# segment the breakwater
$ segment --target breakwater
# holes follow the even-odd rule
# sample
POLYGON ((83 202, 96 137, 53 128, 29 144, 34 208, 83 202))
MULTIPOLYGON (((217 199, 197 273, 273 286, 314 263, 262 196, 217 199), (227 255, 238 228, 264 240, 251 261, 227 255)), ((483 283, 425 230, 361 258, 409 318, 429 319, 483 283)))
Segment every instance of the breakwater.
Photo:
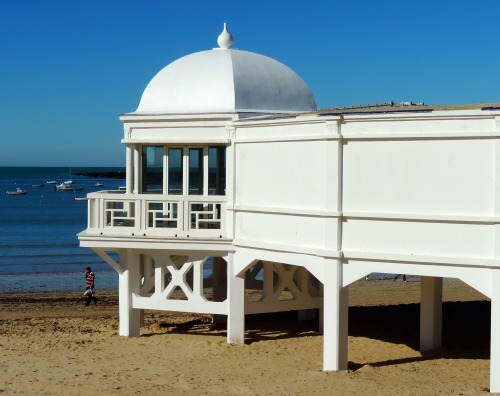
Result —
POLYGON ((121 179, 125 179, 126 177, 126 172, 122 171, 90 171, 86 172, 82 172, 76 173, 76 175, 88 177, 93 178, 100 178, 121 179))

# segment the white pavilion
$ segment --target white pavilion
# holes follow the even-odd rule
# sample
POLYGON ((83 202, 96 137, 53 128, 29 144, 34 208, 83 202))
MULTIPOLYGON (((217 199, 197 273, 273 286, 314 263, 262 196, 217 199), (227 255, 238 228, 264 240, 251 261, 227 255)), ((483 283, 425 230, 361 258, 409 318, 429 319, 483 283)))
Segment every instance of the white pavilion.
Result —
POLYGON ((190 54, 166 66, 148 84, 136 111, 119 116, 125 126, 122 142, 126 149, 126 191, 102 191, 89 194, 88 228, 78 235, 81 246, 91 248, 119 273, 119 335, 139 336, 143 310, 164 310, 212 314, 216 320, 227 319, 227 342, 244 344, 246 314, 298 310, 304 317, 318 310, 323 337, 323 370, 346 370, 348 359, 348 285, 373 272, 420 275, 421 279, 420 348, 423 352, 441 346, 442 278, 458 278, 491 299, 491 339, 490 392, 500 392, 500 104, 445 107, 412 106, 323 111, 317 110, 314 96, 304 81, 292 70, 276 60, 248 51, 231 49, 233 39, 225 27, 218 39, 219 48, 190 54), (245 290, 257 290, 259 299, 250 300, 245 297, 245 290), (212 276, 204 277, 204 263, 212 261, 212 276))

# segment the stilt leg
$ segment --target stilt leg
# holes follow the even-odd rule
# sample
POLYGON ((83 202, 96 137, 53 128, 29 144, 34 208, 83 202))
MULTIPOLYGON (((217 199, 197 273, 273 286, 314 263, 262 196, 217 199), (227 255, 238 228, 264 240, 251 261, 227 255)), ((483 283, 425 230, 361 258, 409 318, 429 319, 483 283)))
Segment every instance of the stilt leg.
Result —
POLYGON ((500 269, 492 269, 492 285, 491 308, 491 334, 490 349, 491 347, 490 356, 490 392, 495 393, 500 392, 500 269))
POLYGON ((317 318, 318 317, 316 309, 308 309, 304 310, 299 310, 298 313, 298 321, 313 320, 317 318))
POLYGON ((229 253, 228 272, 228 307, 227 330, 227 343, 244 344, 245 319, 244 308, 244 301, 245 283, 244 276, 240 277, 236 276, 235 271, 235 253, 229 253))
MULTIPOLYGON (((220 257, 213 257, 212 278, 212 283, 213 301, 219 302, 224 301, 227 297, 227 265, 224 259, 220 257)), ((225 315, 212 315, 212 323, 223 323, 227 320, 225 315)))
POLYGON ((425 351, 439 348, 442 344, 442 278, 434 277, 421 277, 421 296, 420 319, 420 350, 425 351))
POLYGON ((324 334, 323 339, 323 370, 328 371, 335 371, 347 369, 348 354, 348 297, 347 288, 342 288, 342 265, 339 260, 325 259, 324 272, 324 298, 323 321, 324 334))
POLYGON ((124 270, 122 274, 119 274, 119 335, 123 336, 136 337, 140 335, 140 310, 132 308, 132 293, 138 293, 140 285, 139 284, 140 267, 137 254, 130 251, 127 251, 120 253, 120 262, 122 263, 124 270))
POLYGON ((144 309, 140 309, 139 311, 140 321, 140 327, 144 326, 145 321, 145 317, 144 313, 145 315, 144 309))
MULTIPOLYGON (((318 328, 319 334, 324 334, 324 304, 323 304, 318 311, 318 328)), ((322 282, 320 285, 320 292, 324 297, 324 286, 322 282)))
MULTIPOLYGON (((318 309, 307 309, 303 310, 298 310, 298 321, 309 320, 313 320, 318 318, 318 309)), ((306 269, 302 268, 299 273, 300 279, 301 289, 303 290, 308 287, 311 283, 311 276, 306 269)))

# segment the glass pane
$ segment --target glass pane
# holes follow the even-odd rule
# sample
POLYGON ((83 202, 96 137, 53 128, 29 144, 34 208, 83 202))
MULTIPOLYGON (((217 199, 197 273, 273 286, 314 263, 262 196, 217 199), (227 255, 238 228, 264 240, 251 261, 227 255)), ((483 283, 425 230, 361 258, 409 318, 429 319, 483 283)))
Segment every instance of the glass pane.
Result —
POLYGON ((183 161, 182 148, 168 148, 168 195, 183 195, 183 161))
POLYGON ((208 156, 209 156, 208 160, 209 166, 208 179, 209 177, 208 183, 209 195, 225 195, 226 181, 226 157, 225 159, 226 147, 209 147, 208 156))
POLYGON ((203 195, 203 148, 189 148, 189 195, 203 195))
POLYGON ((163 146, 142 146, 142 193, 154 193, 161 194, 163 191, 163 146))

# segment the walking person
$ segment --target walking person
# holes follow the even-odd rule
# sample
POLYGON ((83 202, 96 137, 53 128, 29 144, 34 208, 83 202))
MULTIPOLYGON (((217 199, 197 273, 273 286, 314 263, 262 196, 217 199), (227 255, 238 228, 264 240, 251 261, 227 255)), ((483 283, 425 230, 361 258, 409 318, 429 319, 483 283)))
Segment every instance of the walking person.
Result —
POLYGON ((87 298, 85 306, 89 306, 91 301, 93 300, 96 305, 98 300, 94 295, 94 287, 95 275, 92 271, 90 267, 86 267, 86 290, 84 294, 87 298))
MULTIPOLYGON (((400 274, 399 274, 395 276, 393 280, 395 283, 396 281, 401 275, 401 274, 400 274)), ((404 274, 402 274, 403 277, 403 282, 406 283, 407 283, 406 275, 404 274)))

